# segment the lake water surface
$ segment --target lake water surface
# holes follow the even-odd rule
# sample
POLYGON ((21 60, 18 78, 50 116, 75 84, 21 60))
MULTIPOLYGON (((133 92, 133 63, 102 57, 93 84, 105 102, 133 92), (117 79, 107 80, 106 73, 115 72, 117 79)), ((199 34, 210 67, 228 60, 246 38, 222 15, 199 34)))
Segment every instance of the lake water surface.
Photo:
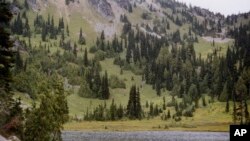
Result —
POLYGON ((62 134, 63 141, 229 141, 229 133, 227 132, 196 132, 176 131, 147 131, 127 132, 88 132, 68 131, 64 131, 62 134))

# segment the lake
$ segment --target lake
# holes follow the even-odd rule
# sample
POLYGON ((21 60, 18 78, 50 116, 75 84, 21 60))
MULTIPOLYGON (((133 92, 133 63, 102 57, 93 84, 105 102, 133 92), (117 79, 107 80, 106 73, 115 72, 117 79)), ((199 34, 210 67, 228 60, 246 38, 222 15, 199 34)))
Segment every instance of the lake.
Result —
POLYGON ((63 131, 62 134, 63 141, 229 141, 229 133, 227 132, 198 132, 178 131, 146 131, 126 132, 90 132, 70 131, 63 131))

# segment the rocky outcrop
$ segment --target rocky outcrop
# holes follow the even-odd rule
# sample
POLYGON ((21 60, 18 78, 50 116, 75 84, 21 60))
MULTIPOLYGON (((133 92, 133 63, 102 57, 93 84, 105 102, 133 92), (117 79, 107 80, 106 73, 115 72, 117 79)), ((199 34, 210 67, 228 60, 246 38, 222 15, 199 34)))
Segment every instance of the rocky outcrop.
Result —
MULTIPOLYGON (((17 15, 20 11, 20 9, 16 6, 13 4, 10 5, 11 13, 17 15)), ((1 141, 1 140, 0 139, 0 141, 1 141)))
POLYGON ((127 10, 129 9, 130 4, 129 0, 115 0, 121 8, 123 8, 127 10))
POLYGON ((35 10, 39 10, 40 8, 40 7, 37 2, 36 0, 27 0, 27 2, 32 9, 35 10))
POLYGON ((110 3, 107 2, 107 0, 88 0, 91 5, 103 16, 106 18, 111 19, 115 18, 114 17, 114 14, 110 3))

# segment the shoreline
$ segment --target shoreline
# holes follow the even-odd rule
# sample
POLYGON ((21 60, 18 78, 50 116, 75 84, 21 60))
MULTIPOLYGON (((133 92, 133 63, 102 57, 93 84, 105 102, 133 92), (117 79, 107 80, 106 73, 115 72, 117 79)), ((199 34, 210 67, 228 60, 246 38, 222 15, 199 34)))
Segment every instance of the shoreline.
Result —
POLYGON ((195 123, 191 124, 183 123, 174 123, 161 121, 157 123, 155 123, 152 121, 143 120, 145 121, 92 121, 72 122, 66 123, 64 126, 64 130, 62 131, 74 131, 95 132, 135 132, 156 131, 179 131, 198 132, 229 132, 230 124, 231 123, 198 123, 200 124, 195 123))

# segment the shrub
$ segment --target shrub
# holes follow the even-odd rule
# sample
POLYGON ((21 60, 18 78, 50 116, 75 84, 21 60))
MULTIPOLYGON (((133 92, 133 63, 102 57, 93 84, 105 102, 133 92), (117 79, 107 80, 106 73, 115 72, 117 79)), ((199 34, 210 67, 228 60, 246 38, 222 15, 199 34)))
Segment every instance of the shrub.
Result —
POLYGON ((99 61, 101 61, 105 59, 106 53, 104 51, 98 50, 99 51, 95 52, 94 60, 99 61))
POLYGON ((124 88, 125 90, 126 86, 126 85, 123 80, 120 80, 117 76, 113 75, 111 75, 109 79, 110 85, 110 86, 112 89, 117 88, 124 88))

